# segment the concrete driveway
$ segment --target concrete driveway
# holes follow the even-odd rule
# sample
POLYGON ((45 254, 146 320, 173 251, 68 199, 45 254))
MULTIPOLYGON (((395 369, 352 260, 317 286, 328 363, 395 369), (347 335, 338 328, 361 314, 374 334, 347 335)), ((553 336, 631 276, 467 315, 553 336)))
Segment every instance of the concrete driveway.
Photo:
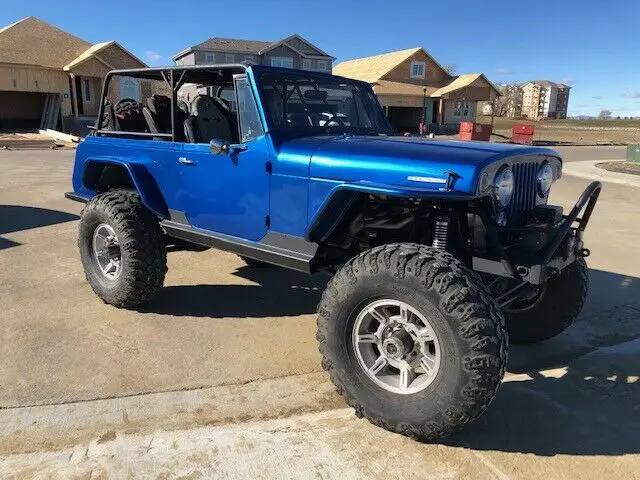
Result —
MULTIPOLYGON (((276 420, 281 417, 344 407, 320 370, 315 337, 315 309, 326 278, 308 277, 276 268, 250 269, 235 256, 220 251, 171 253, 165 291, 145 312, 123 311, 101 304, 84 279, 76 247, 77 217, 82 207, 61 197, 69 188, 73 152, 0 152, 0 379, 1 454, 71 448, 80 443, 105 445, 94 452, 94 466, 117 451, 132 462, 144 462, 133 449, 124 454, 122 442, 143 442, 150 431, 273 419, 265 428, 294 432, 302 424, 327 444, 326 458, 353 459, 355 472, 381 473, 397 463, 403 474, 408 464, 393 462, 373 470, 362 469, 370 455, 388 456, 383 444, 400 442, 406 454, 436 478, 540 478, 632 478, 640 472, 640 295, 640 189, 606 185, 586 237, 590 249, 591 293, 579 321, 565 333, 543 344, 512 349, 507 381, 487 415, 467 431, 441 445, 421 445, 373 427, 342 410, 295 420, 276 420), (343 445, 349 445, 349 455, 337 457, 343 445), (126 431, 134 437, 120 437, 126 431)), ((570 207, 588 182, 566 175, 554 188, 552 201, 570 207)), ((192 447, 209 434, 200 430, 181 433, 179 439, 192 447)), ((32 457, 18 456, 4 458, 17 471, 29 467, 32 457)), ((217 437, 245 435, 247 427, 230 425, 212 436, 217 437)), ((253 437, 254 450, 264 450, 267 437, 253 437)), ((282 447, 300 440, 283 434, 282 447)), ((340 478, 332 469, 323 478, 340 478)), ((243 478, 230 467, 229 476, 243 478)))

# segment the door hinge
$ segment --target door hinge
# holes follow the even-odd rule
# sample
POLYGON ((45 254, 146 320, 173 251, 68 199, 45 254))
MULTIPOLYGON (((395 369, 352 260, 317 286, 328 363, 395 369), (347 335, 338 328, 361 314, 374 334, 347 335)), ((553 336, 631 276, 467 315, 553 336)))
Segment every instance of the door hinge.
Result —
POLYGON ((265 224, 267 228, 269 228, 271 224, 270 216, 268 215, 266 215, 265 218, 265 224))
POLYGON ((272 172, 272 163, 269 161, 267 161, 265 165, 265 169, 268 174, 271 174, 272 172))

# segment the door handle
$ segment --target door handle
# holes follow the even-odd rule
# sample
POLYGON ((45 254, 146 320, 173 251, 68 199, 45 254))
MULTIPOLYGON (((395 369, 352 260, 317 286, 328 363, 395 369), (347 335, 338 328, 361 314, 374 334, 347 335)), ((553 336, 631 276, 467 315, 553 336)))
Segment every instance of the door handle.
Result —
POLYGON ((186 157, 179 157, 178 160, 179 163, 186 165, 196 165, 197 163, 196 161, 189 159, 186 157))

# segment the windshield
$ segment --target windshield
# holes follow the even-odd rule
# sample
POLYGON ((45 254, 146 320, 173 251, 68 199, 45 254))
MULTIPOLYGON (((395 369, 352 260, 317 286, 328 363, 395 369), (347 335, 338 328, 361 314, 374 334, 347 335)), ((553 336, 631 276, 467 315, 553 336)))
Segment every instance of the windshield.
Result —
POLYGON ((312 134, 333 133, 380 134, 392 134, 392 131, 370 87, 359 83, 345 82, 341 79, 300 73, 264 73, 261 77, 262 92, 265 103, 265 109, 274 129, 279 130, 294 131, 312 134))

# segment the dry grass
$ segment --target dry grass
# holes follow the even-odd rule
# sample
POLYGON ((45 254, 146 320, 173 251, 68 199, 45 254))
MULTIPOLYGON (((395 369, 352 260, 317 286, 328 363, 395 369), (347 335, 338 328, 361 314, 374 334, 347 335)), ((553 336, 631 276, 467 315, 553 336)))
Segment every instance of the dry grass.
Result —
MULTIPOLYGON (((531 120, 519 120, 500 117, 495 117, 494 122, 494 134, 492 141, 506 141, 511 138, 511 127, 515 124, 529 124, 535 126, 534 143, 541 145, 622 145, 640 142, 640 120, 578 120, 570 119, 535 121, 531 120)), ((481 123, 491 123, 490 117, 478 116, 477 121, 481 123)))

